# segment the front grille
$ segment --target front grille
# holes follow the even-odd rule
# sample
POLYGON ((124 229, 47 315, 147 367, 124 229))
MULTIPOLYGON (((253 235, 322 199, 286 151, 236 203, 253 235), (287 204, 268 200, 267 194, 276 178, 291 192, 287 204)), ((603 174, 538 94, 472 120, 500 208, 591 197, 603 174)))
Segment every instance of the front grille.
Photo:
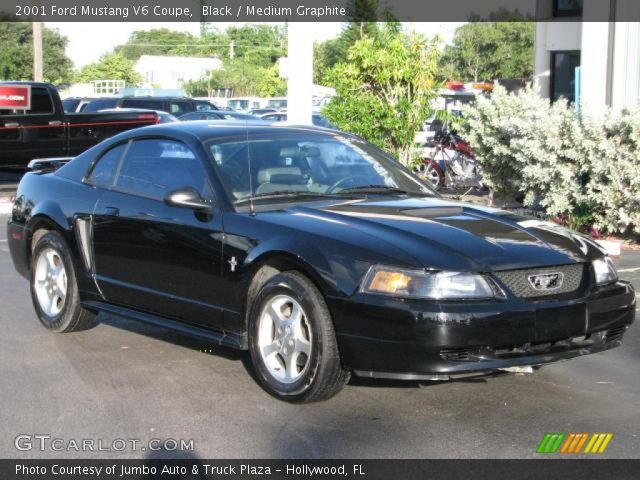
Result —
POLYGON ((586 271, 585 264, 568 265, 540 268, 494 272, 494 276, 498 278, 510 291, 517 296, 524 299, 535 299, 545 297, 557 297, 578 292, 582 290, 586 271), (550 274, 553 273, 560 273, 564 276, 561 287, 553 290, 538 290, 533 287, 529 280, 529 276, 536 275, 550 274))
POLYGON ((623 327, 619 327, 607 330, 606 335, 606 343, 611 342, 619 340, 621 340, 625 332, 627 327, 625 326, 621 326, 623 327))

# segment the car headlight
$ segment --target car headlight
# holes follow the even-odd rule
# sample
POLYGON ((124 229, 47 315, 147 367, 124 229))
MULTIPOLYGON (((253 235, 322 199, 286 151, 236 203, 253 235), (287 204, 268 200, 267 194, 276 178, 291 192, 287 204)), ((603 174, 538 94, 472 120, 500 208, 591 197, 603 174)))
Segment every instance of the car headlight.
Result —
POLYGON ((433 272, 409 270, 377 266, 373 266, 365 277, 361 290, 366 293, 383 294, 402 297, 451 300, 470 300, 503 298, 503 294, 497 286, 488 278, 483 275, 457 272, 433 272))
POLYGON ((601 286, 613 283, 618 280, 618 276, 612 261, 609 257, 602 257, 604 258, 597 259, 593 261, 593 267, 595 272, 596 280, 596 285, 601 286))

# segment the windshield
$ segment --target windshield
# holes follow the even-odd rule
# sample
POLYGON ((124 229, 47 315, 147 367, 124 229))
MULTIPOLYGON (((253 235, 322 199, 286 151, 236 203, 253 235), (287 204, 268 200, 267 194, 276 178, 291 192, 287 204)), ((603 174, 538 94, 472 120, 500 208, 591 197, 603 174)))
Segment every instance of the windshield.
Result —
POLYGON ((279 135, 252 135, 249 140, 245 139, 210 144, 209 148, 228 189, 238 203, 253 197, 266 199, 284 195, 298 198, 302 200, 316 196, 330 196, 382 194, 432 195, 432 190, 383 152, 365 141, 346 136, 287 133, 279 135))

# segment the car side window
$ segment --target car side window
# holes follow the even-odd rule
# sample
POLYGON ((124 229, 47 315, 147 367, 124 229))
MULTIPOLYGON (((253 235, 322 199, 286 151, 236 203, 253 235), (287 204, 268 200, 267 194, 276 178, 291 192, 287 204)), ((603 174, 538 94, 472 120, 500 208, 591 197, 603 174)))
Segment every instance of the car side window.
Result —
POLYGON ((202 101, 196 101, 195 104, 195 110, 198 111, 206 111, 215 110, 216 108, 214 105, 208 102, 202 101))
POLYGON ((99 187, 108 188, 113 186, 116 173, 120 160, 125 152, 127 144, 121 144, 107 151, 97 162, 91 171, 87 179, 88 183, 99 187))
POLYGON ((165 139, 145 139, 133 141, 124 158, 116 183, 116 189, 129 193, 145 197, 161 200, 169 193, 179 188, 188 187, 195 188, 204 199, 213 199, 213 192, 206 169, 190 148, 181 142, 165 139))
POLYGON ((31 110, 28 112, 31 114, 49 114, 53 113, 53 103, 49 91, 45 88, 36 87, 32 89, 31 110))
POLYGON ((175 116, 179 116, 189 112, 193 110, 190 106, 189 102, 181 101, 170 101, 169 106, 169 113, 175 116))
POLYGON ((33 87, 31 90, 31 110, 16 110, 4 109, 0 110, 0 115, 14 115, 18 114, 25 115, 35 115, 50 114, 54 113, 53 101, 49 92, 46 88, 40 87, 33 87))

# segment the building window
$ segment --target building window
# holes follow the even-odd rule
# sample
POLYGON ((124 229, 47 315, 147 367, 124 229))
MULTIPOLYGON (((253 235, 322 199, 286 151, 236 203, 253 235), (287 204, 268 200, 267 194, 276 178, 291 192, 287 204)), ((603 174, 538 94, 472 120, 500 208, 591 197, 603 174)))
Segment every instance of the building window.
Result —
POLYGON ((554 0, 553 5, 553 17, 578 17, 582 16, 583 8, 583 0, 554 0))
POLYGON ((576 68, 580 66, 580 62, 581 58, 580 51, 565 51, 561 52, 552 52, 551 64, 551 97, 553 101, 557 100, 562 97, 567 99, 571 102, 575 102, 575 96, 576 68))

